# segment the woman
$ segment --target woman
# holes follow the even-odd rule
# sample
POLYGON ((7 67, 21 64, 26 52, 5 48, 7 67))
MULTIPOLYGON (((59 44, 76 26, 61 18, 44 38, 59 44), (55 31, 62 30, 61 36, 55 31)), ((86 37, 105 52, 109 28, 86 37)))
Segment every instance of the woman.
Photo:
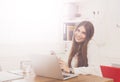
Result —
POLYGON ((89 66, 88 61, 88 57, 87 53, 88 49, 87 51, 89 41, 91 40, 94 34, 94 27, 92 23, 88 21, 82 21, 75 29, 73 34, 73 38, 72 43, 73 41, 72 45, 68 60, 68 65, 65 64, 64 61, 60 61, 61 68, 66 72, 74 73, 73 72, 72 68, 89 67, 87 66, 89 66))

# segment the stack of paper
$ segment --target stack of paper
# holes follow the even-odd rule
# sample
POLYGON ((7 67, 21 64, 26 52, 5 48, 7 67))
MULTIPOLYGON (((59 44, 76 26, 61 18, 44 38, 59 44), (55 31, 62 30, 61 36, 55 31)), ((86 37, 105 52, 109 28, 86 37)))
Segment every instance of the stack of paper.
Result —
POLYGON ((9 81, 13 80, 25 78, 22 76, 18 75, 4 71, 3 71, 1 72, 0 73, 0 82, 9 81))

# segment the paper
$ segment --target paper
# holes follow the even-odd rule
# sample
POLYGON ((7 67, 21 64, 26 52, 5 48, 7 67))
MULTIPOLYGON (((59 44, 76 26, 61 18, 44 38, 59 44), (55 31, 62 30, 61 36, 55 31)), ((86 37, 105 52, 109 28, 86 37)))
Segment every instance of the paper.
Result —
POLYGON ((18 75, 6 72, 7 71, 3 71, 1 72, 0 73, 0 82, 7 81, 16 80, 17 79, 21 79, 25 77, 18 75))

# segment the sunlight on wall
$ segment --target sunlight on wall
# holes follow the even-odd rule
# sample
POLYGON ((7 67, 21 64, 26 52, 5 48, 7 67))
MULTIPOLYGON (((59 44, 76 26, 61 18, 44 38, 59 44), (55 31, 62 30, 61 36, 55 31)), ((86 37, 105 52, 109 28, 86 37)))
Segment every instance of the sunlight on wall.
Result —
POLYGON ((61 49, 61 46, 63 45, 60 44, 62 40, 62 18, 63 1, 51 0, 0 0, 0 56, 9 55, 25 55, 31 53, 40 53, 50 49, 61 49))
POLYGON ((49 41, 51 42, 56 41, 54 42, 58 41, 60 35, 59 34, 59 29, 61 24, 62 4, 63 3, 55 0, 9 0, 3 0, 1 1, 0 2, 0 22, 0 42, 5 43, 21 43, 28 42, 26 43, 37 42, 44 42, 49 41))

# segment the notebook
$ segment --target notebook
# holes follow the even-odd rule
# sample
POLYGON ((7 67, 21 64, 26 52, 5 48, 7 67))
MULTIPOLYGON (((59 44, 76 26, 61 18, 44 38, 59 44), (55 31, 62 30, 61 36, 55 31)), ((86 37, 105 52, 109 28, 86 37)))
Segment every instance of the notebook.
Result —
POLYGON ((78 76, 77 74, 70 74, 62 72, 62 71, 59 64, 58 58, 54 55, 36 55, 32 56, 32 60, 31 58, 33 66, 33 67, 36 75, 40 76, 53 78, 58 79, 64 80, 78 76))
POLYGON ((1 71, 0 74, 0 82, 8 81, 20 79, 23 79, 24 77, 19 75, 13 74, 5 71, 1 71))

